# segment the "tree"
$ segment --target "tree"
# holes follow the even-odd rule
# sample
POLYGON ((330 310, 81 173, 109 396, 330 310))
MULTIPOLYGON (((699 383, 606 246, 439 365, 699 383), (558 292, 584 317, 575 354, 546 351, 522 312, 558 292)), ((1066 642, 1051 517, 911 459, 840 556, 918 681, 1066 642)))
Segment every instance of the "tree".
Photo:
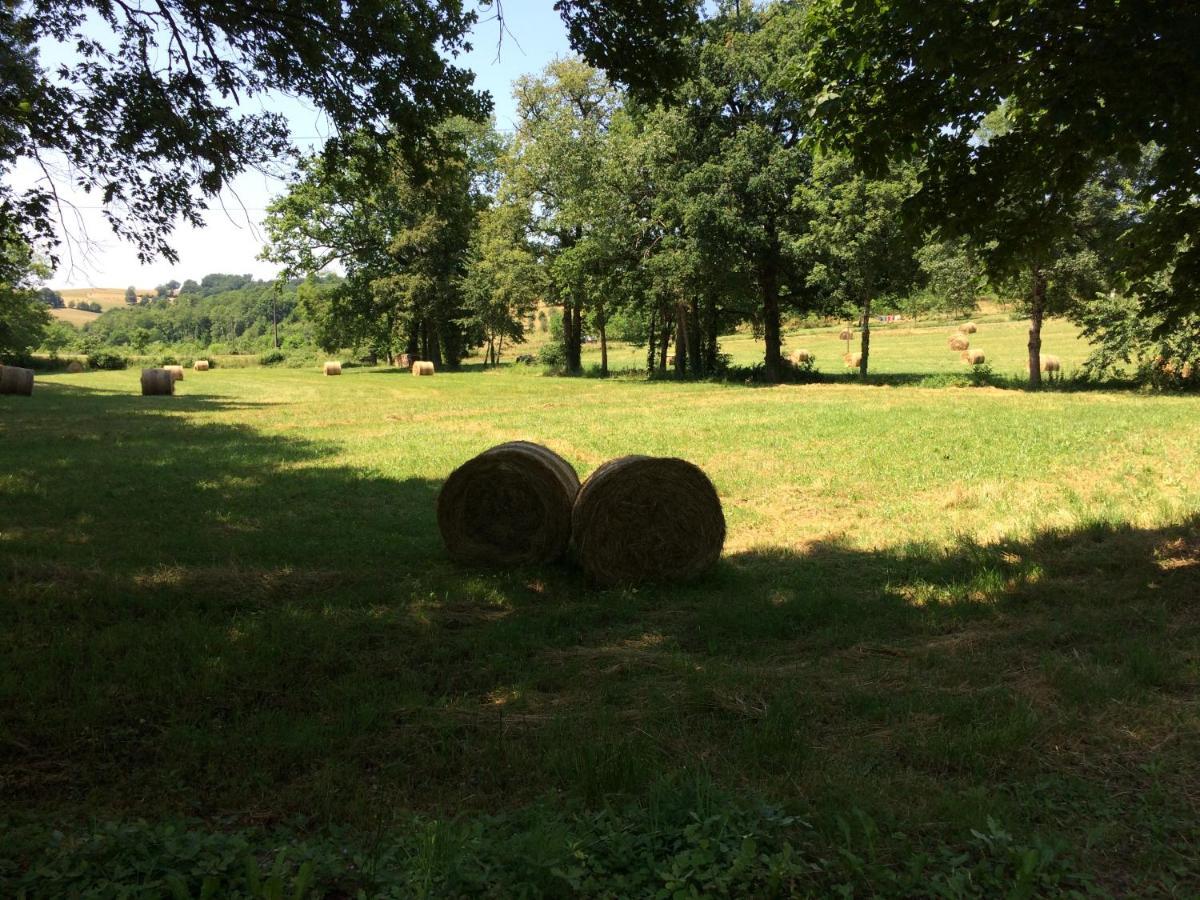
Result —
POLYGON ((136 305, 138 302, 138 295, 135 287, 131 285, 126 288, 124 295, 125 304, 136 305))
POLYGON ((301 176, 287 193, 271 203, 265 222, 269 242, 262 257, 282 265, 281 278, 306 278, 339 264, 346 272, 345 281, 313 298, 321 307, 311 307, 323 346, 329 349, 341 346, 363 347, 386 356, 396 345, 437 363, 456 365, 467 350, 461 282, 476 216, 489 202, 487 174, 493 169, 497 138, 490 127, 456 118, 440 125, 423 147, 419 165, 398 152, 392 156, 387 180, 380 180, 376 169, 350 165, 331 169, 324 158, 316 155, 303 162, 301 176))
POLYGON ((978 297, 986 282, 986 276, 976 254, 966 238, 926 242, 916 250, 915 254, 924 284, 924 290, 909 297, 908 310, 914 314, 940 312, 957 317, 966 317, 976 310, 978 297))
POLYGON ((836 311, 853 310, 861 325, 860 375, 866 376, 869 367, 871 310, 874 298, 897 295, 908 290, 914 282, 916 270, 912 243, 907 237, 900 213, 903 202, 915 188, 912 169, 897 169, 889 179, 870 179, 859 173, 850 158, 842 154, 818 157, 811 186, 799 201, 809 209, 808 231, 798 240, 799 252, 813 262, 809 283, 819 288, 827 304, 836 311))
POLYGON ((754 321, 761 328, 765 344, 764 370, 768 382, 781 379, 781 318, 784 305, 803 305, 805 279, 794 252, 795 238, 805 229, 806 209, 794 202, 811 179, 812 158, 806 140, 810 104, 791 89, 787 79, 790 20, 773 8, 737 12, 730 10, 705 24, 694 44, 693 77, 681 87, 671 104, 681 111, 687 137, 676 145, 689 148, 693 162, 678 183, 678 206, 688 234, 698 240, 701 257, 727 261, 749 281, 743 295, 755 297, 754 321))
POLYGON ((51 320, 47 306, 38 299, 35 283, 46 274, 46 266, 35 257, 30 246, 12 227, 0 232, 0 358, 21 359, 42 343, 45 331, 51 320))
POLYGON ((274 92, 306 98, 330 123, 334 132, 323 151, 331 163, 349 154, 378 159, 386 145, 409 147, 448 114, 482 115, 488 102, 471 89, 472 74, 451 64, 476 17, 457 0, 357 3, 327 1, 206 4, 192 0, 164 0, 151 4, 112 3, 107 0, 47 0, 34 4, 0 6, 4 88, 0 90, 0 168, 28 159, 40 167, 47 180, 23 192, 0 184, 0 227, 17 229, 29 242, 55 242, 53 158, 65 157, 79 186, 99 196, 114 232, 136 244, 141 257, 177 258, 167 239, 177 219, 199 226, 208 203, 244 169, 269 165, 290 148, 284 117, 271 112, 243 112, 259 105, 252 100, 274 92), (74 57, 51 67, 40 58, 41 43, 74 48, 74 57))
POLYGON ((512 344, 525 341, 524 320, 531 315, 546 286, 546 276, 527 240, 528 212, 523 206, 503 203, 482 213, 480 225, 474 237, 463 285, 464 304, 468 314, 467 325, 482 333, 486 347, 485 362, 499 364, 505 340, 512 344))
POLYGON ((560 59, 549 64, 541 75, 520 77, 513 90, 517 101, 518 122, 512 145, 502 162, 507 196, 529 207, 533 228, 548 265, 550 298, 563 307, 563 337, 568 372, 580 372, 584 321, 589 302, 590 251, 584 244, 594 226, 594 203, 599 197, 598 175, 602 169, 608 129, 621 98, 601 72, 576 59, 560 59))
POLYGON ((793 71, 798 90, 814 98, 824 141, 851 150, 859 162, 877 174, 897 159, 920 157, 920 188, 910 210, 925 224, 952 236, 1002 232, 1001 253, 1022 242, 1033 248, 1048 242, 1042 218, 1061 219, 1053 207, 1069 203, 1099 172, 1113 164, 1136 166, 1146 144, 1162 148, 1137 190, 1144 214, 1129 220, 1118 246, 1120 266, 1131 286, 1164 312, 1163 321, 1200 307, 1200 210, 1195 199, 1200 193, 1200 104, 1180 100, 1200 93, 1196 48, 1200 39, 1200 5, 1141 1, 1122 3, 1064 3, 1053 0, 1000 0, 987 4, 884 0, 854 3, 813 0, 793 71), (985 142, 977 138, 987 118, 1003 107, 1009 124, 1003 134, 985 142), (997 229, 991 213, 1014 197, 1027 198, 1024 215, 1011 216, 997 229))
POLYGON ((49 324, 44 333, 40 346, 47 351, 51 359, 57 359, 61 350, 75 342, 78 335, 75 329, 64 322, 55 320, 49 324))
POLYGON ((48 307, 52 309, 60 309, 65 306, 65 302, 61 294, 48 287, 44 286, 38 289, 37 294, 38 299, 48 307))

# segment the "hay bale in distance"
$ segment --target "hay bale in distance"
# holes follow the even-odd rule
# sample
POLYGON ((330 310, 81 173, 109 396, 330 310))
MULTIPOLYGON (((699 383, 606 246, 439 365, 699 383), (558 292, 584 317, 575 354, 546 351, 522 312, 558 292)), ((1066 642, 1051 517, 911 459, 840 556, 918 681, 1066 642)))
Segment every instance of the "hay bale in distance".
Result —
POLYGON ((77 360, 73 360, 68 364, 67 371, 70 374, 78 374, 84 371, 83 365, 77 360))
POLYGON ((518 441, 498 445, 467 461, 452 472, 439 493, 437 501, 437 523, 450 556, 462 562, 501 565, 523 565, 549 562, 562 556, 570 543, 573 504, 579 489, 579 479, 571 465, 548 448, 530 442, 518 441))
POLYGON ((956 333, 949 338, 949 348, 953 351, 964 351, 969 349, 969 339, 964 335, 960 333, 956 333))
POLYGON ((978 349, 972 349, 964 352, 964 361, 973 366, 981 365, 986 361, 986 357, 983 351, 978 349))
POLYGON ((1056 373, 1061 371, 1061 361, 1057 356, 1049 354, 1041 355, 1041 371, 1047 373, 1056 373))
POLYGON ((853 337, 853 332, 849 329, 843 329, 839 334, 839 340, 850 341, 853 337))
POLYGON ((712 483, 700 468, 682 459, 641 456, 627 456, 607 462, 594 471, 579 491, 572 516, 572 540, 579 562, 589 578, 602 585, 635 584, 646 582, 679 582, 700 576, 719 560, 727 530, 720 500, 712 483))
POLYGON ((175 380, 169 372, 162 368, 142 369, 141 376, 141 388, 143 396, 160 395, 174 395, 175 380))
POLYGON ((167 365, 163 367, 165 371, 169 372, 175 381, 180 381, 184 379, 184 371, 182 365, 167 365))
POLYGON ((959 332, 966 334, 974 334, 978 331, 976 324, 972 322, 966 322, 959 326, 959 332))
POLYGON ((435 370, 434 363, 430 361, 415 361, 412 366, 412 374, 416 376, 431 376, 435 374, 435 370))
POLYGON ((844 364, 848 367, 857 368, 861 366, 862 356, 862 352, 852 352, 844 354, 843 358, 844 364))
POLYGON ((196 360, 193 366, 194 371, 200 372, 209 371, 210 367, 210 364, 208 360, 196 360))
POLYGON ((790 354, 789 359, 793 364, 800 365, 813 362, 816 357, 806 349, 796 349, 790 354))
POLYGON ((323 372, 325 376, 336 376, 341 374, 341 365, 340 361, 328 361, 324 363, 323 372))
POLYGON ((32 396, 34 381, 34 370, 9 365, 0 367, 0 394, 11 395, 32 396))

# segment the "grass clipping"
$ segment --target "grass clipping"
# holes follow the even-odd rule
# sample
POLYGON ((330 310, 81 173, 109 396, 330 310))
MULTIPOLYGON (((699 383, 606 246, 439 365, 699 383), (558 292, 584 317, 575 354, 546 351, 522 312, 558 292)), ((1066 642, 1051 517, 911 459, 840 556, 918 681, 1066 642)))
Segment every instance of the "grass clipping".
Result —
POLYGON ((550 562, 564 555, 570 541, 572 508, 579 489, 579 479, 571 465, 548 448, 530 442, 518 441, 497 445, 463 464, 451 473, 438 495, 437 506, 438 526, 450 556, 461 562, 506 565, 521 565, 550 562))
POLYGON ((698 577, 713 566, 720 557, 727 529, 719 497, 712 483, 700 468, 682 459, 626 455, 600 466, 588 479, 578 494, 573 514, 572 538, 581 567, 594 582, 607 585, 686 581, 698 577))

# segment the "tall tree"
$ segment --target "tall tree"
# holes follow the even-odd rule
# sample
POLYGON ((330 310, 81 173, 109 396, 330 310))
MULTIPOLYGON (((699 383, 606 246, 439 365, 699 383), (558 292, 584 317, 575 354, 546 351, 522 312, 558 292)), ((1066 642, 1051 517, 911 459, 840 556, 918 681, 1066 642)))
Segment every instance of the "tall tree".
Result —
POLYGON ((913 173, 910 168, 898 168, 886 179, 869 179, 858 171, 850 158, 842 153, 818 157, 811 186, 798 201, 809 210, 808 230, 797 242, 799 250, 813 265, 808 282, 819 289, 829 306, 838 311, 853 310, 861 325, 859 374, 866 376, 869 366, 872 302, 878 298, 898 295, 912 287, 917 271, 913 245, 901 219, 901 206, 915 188, 913 173))
POLYGON ((38 299, 36 284, 46 273, 44 264, 37 260, 25 239, 13 227, 0 231, 0 358, 21 359, 41 343, 51 319, 47 306, 38 299))
POLYGON ((520 77, 514 88, 518 115, 517 130, 503 166, 508 191, 528 206, 533 216, 532 227, 544 249, 550 277, 552 299, 563 307, 563 335, 568 372, 580 372, 585 313, 588 308, 589 251, 583 244, 592 230, 608 129, 621 97, 601 72, 576 59, 560 59, 549 64, 541 75, 520 77))
POLYGON ((920 187, 911 209, 926 224, 956 235, 996 229, 992 212, 1018 196, 1034 202, 1004 222, 1004 248, 1023 241, 1035 247, 1062 234, 1052 225, 1091 179, 1113 162, 1133 167, 1148 143, 1162 148, 1139 188, 1145 214, 1130 221, 1117 250, 1129 283, 1170 318, 1200 307, 1200 105, 1200 7, 1185 0, 1108 3, 1049 0, 996 0, 987 4, 881 0, 852 3, 815 0, 799 34, 794 74, 800 90, 816 99, 816 112, 827 143, 848 149, 873 172, 883 171, 894 159, 921 157, 920 187), (1009 127, 992 141, 977 140, 986 118, 1004 106, 1009 127))
POLYGON ((410 163, 406 155, 394 154, 386 181, 375 170, 350 165, 331 169, 323 157, 312 157, 303 165, 303 175, 284 196, 271 203, 265 222, 269 240, 262 257, 283 265, 280 278, 307 277, 339 265, 346 271, 346 281, 314 297, 322 342, 328 347, 353 346, 388 355, 397 345, 439 363, 456 365, 467 350, 461 287, 472 232, 479 211, 490 202, 489 183, 480 177, 492 171, 496 149, 495 133, 488 127, 459 118, 442 123, 425 144, 419 164, 410 163))

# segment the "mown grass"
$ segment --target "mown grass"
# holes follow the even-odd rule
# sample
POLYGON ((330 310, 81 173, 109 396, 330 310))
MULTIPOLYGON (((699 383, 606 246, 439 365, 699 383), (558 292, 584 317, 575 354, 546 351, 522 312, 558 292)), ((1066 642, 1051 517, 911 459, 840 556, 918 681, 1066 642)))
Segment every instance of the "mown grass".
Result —
MULTIPOLYGON (((970 848, 1001 829, 1023 848, 1057 847, 1077 876, 1062 882, 1120 893, 1192 895, 1200 884, 1197 823, 1200 659, 1200 400, 1193 397, 842 385, 764 387, 544 378, 526 370, 471 371, 421 380, 392 370, 355 369, 336 379, 306 371, 247 369, 188 374, 175 398, 136 397, 136 371, 42 377, 32 399, 0 397, 0 800, 18 825, 0 843, 0 879, 29 878, 41 834, 108 823, 191 821, 192 834, 249 829, 269 848, 303 816, 305 834, 392 850, 392 866, 462 872, 463 859, 496 861, 480 878, 502 896, 514 882, 513 835, 546 834, 547 860, 530 892, 604 892, 605 865, 583 863, 585 884, 549 874, 573 858, 570 841, 662 832, 654 810, 671 798, 670 835, 687 835, 688 811, 783 854, 781 838, 748 812, 762 802, 804 819, 805 876, 754 881, 756 893, 908 892, 985 858, 970 848), (439 484, 456 464, 497 441, 533 438, 560 451, 585 474, 609 457, 631 452, 684 455, 711 473, 731 526, 725 559, 711 578, 692 586, 599 592, 567 566, 502 572, 454 567, 441 551, 432 509, 439 484), (432 822, 477 838, 458 856, 394 855, 432 822), (935 873, 892 882, 918 859, 941 861, 935 873)), ((659 854, 700 852, 680 836, 635 850, 663 867, 659 854)), ((740 839, 705 864, 725 872, 741 851, 740 839)), ((650 892, 642 883, 611 881, 607 891, 650 892)), ((1015 885, 1021 874, 1006 863, 992 874, 1015 885)))

